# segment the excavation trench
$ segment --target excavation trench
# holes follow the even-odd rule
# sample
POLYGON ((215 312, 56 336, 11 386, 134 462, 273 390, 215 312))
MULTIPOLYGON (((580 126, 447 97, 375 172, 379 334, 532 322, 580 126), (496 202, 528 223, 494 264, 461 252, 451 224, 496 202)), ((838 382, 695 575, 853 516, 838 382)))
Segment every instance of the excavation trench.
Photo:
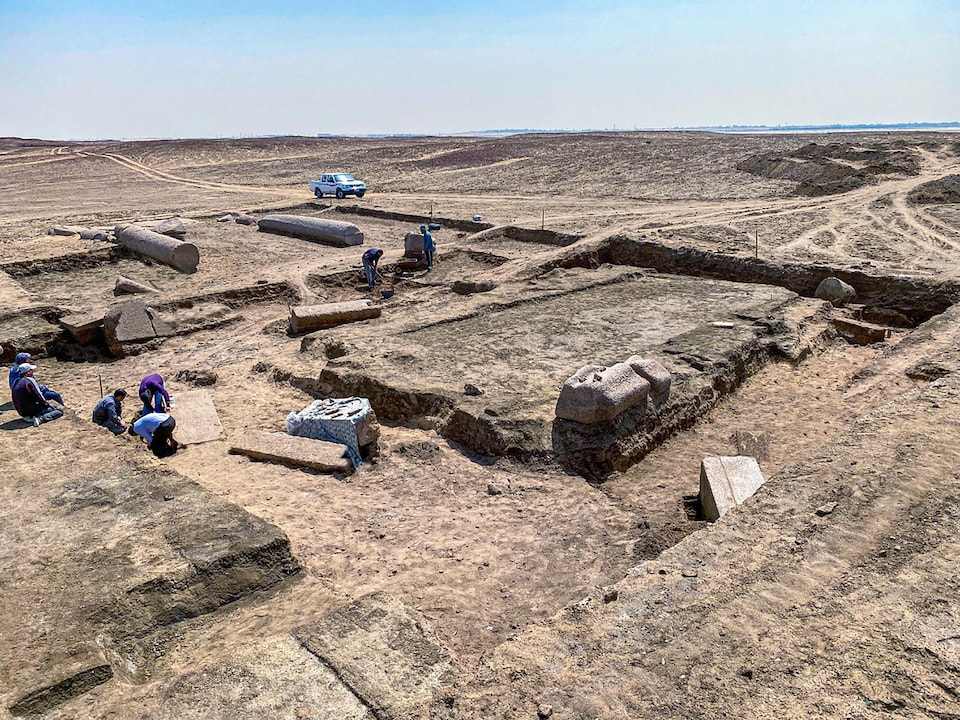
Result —
POLYGON ((960 283, 949 281, 937 282, 915 277, 892 275, 875 275, 855 270, 827 266, 776 262, 763 259, 728 255, 686 247, 673 248, 645 240, 618 235, 604 240, 596 247, 586 251, 575 251, 540 269, 546 271, 553 267, 574 268, 594 268, 606 263, 655 269, 659 272, 696 277, 778 286, 806 297, 813 297, 817 287, 824 278, 833 276, 853 286, 857 293, 857 303, 865 305, 865 312, 889 316, 894 313, 903 317, 913 327, 943 312, 960 299, 960 283))

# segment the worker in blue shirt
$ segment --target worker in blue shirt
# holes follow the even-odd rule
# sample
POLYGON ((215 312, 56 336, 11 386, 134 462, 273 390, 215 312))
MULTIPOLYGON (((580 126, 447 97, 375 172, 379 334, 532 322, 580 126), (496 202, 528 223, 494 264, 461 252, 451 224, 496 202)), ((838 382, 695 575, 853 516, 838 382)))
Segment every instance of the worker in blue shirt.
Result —
POLYGON ((128 433, 132 436, 140 435, 148 444, 149 449, 159 458, 167 457, 176 453, 180 444, 175 440, 172 434, 177 422, 169 413, 146 413, 128 428, 128 433))
POLYGON ((425 224, 420 226, 420 231, 424 239, 423 244, 423 248, 426 258, 428 266, 428 271, 433 269, 434 259, 435 245, 430 232, 425 224))

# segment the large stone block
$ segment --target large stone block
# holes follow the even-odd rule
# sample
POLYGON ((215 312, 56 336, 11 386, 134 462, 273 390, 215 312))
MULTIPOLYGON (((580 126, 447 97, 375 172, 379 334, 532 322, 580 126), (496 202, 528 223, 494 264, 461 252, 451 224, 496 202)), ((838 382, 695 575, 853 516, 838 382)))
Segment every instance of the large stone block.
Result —
POLYGON ((102 311, 89 313, 68 315, 61 317, 59 320, 60 325, 66 329, 79 344, 88 344, 92 342, 101 334, 104 323, 104 315, 102 311))
POLYGON ((189 445, 218 440, 223 432, 222 426, 211 396, 207 390, 192 390, 176 393, 175 399, 175 408, 171 411, 177 422, 175 436, 179 442, 189 445))
POLYGON ((651 400, 656 404, 661 404, 668 399, 672 380, 671 374, 662 364, 655 360, 643 358, 637 354, 629 358, 627 362, 636 373, 648 381, 651 387, 650 394, 651 400))
POLYGON ((589 365, 581 368, 563 384, 556 408, 557 417, 587 424, 611 420, 626 410, 646 400, 650 389, 650 383, 642 377, 627 363, 618 363, 609 367, 589 365))
POLYGON ((275 433, 259 430, 248 430, 240 437, 232 441, 229 453, 246 455, 254 460, 280 463, 286 465, 307 468, 324 472, 336 472, 347 473, 353 470, 352 462, 345 455, 345 445, 308 438, 292 436, 284 433, 275 433))
POLYGON ((753 495, 765 480, 756 459, 746 456, 712 456, 703 459, 701 466, 699 495, 703 516, 710 521, 715 521, 753 495))
POLYGON ((439 717, 448 714, 455 693, 456 671, 452 657, 431 631, 426 618, 387 593, 377 592, 357 599, 327 614, 321 621, 298 628, 293 634, 304 647, 327 664, 377 718, 439 717))
POLYGON ((845 318, 834 318, 834 323, 839 335, 852 344, 864 345, 885 341, 889 331, 886 327, 845 318))
POLYGON ((368 399, 359 397, 333 398, 315 401, 299 412, 291 412, 286 419, 286 428, 289 435, 344 444, 355 467, 359 465, 363 455, 375 452, 380 433, 380 426, 368 399))
POLYGON ((824 300, 831 302, 834 306, 841 306, 853 301, 856 297, 856 291, 852 286, 835 277, 831 276, 821 281, 815 291, 815 297, 824 300))
POLYGON ((103 323, 105 340, 112 353, 118 357, 124 357, 132 347, 173 334, 172 328, 157 315, 156 311, 149 307, 141 300, 131 300, 113 308, 104 317, 103 323))
POLYGON ((382 309, 368 300, 349 301, 309 306, 295 306, 290 309, 289 326, 291 332, 295 334, 329 328, 348 323, 379 317, 382 309))

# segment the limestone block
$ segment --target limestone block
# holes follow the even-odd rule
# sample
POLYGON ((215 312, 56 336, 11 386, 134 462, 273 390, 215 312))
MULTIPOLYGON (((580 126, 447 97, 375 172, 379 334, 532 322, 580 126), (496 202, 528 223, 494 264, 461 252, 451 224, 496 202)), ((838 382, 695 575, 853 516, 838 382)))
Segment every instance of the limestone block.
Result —
POLYGON ((842 306, 856 298, 856 292, 854 288, 836 277, 830 276, 821 281, 815 291, 815 298, 829 301, 835 306, 842 306))
POLYGON ((348 323, 379 317, 382 309, 368 300, 349 301, 309 306, 295 306, 290 309, 289 326, 291 332, 295 334, 329 328, 348 323))
POLYGON ((671 373, 661 364, 657 360, 645 359, 638 355, 633 355, 626 361, 636 373, 648 381, 651 387, 651 400, 656 404, 661 404, 668 399, 671 385, 671 373))
POLYGON ((90 240, 98 240, 103 241, 107 239, 108 231, 101 228, 83 228, 79 234, 81 239, 90 240))
POLYGON ((756 459, 748 456, 712 456, 703 459, 701 464, 699 497, 704 518, 710 521, 715 521, 753 495, 765 481, 756 459))
POLYGON ((60 325, 65 328, 78 343, 83 344, 87 344, 93 341, 98 333, 103 328, 104 322, 104 313, 102 311, 90 313, 69 315, 61 317, 59 320, 60 325))
POLYGON ((139 344, 158 338, 172 335, 172 328, 158 316, 154 310, 146 305, 142 300, 130 300, 110 310, 104 317, 104 334, 106 342, 112 353, 118 357, 127 356, 127 346, 139 344))
POLYGON ((73 226, 55 225, 48 229, 47 234, 54 236, 70 236, 79 234, 87 228, 79 226, 73 226))
POLYGON ((187 232, 187 228, 180 217, 175 217, 163 221, 156 225, 153 229, 157 233, 177 238, 182 238, 187 232))
POLYGON ((285 234, 311 241, 342 247, 359 245, 363 243, 364 234, 355 224, 323 218, 279 214, 267 216, 258 221, 259 231, 285 234))
POLYGON ((841 318, 834 318, 833 322, 839 334, 845 339, 852 344, 865 345, 884 341, 889 333, 886 327, 864 322, 841 318))
POLYGON ((175 436, 179 442, 189 445, 212 441, 219 439, 223 432, 222 425, 209 392, 205 390, 193 390, 176 393, 174 398, 175 404, 171 412, 174 416, 177 424, 175 432, 175 436))
POLYGON ((409 256, 418 255, 422 255, 424 251, 424 236, 420 233, 406 233, 404 240, 404 254, 409 256))
POLYGON ((294 635, 304 647, 328 665, 371 711, 375 718, 439 717, 448 713, 454 696, 457 677, 453 658, 432 631, 426 618, 394 597, 380 591, 354 600, 332 611, 319 621, 296 629, 294 635))
POLYGON ((260 430, 248 430, 240 437, 231 442, 230 453, 246 455, 254 460, 272 462, 313 469, 323 472, 338 472, 347 473, 353 471, 353 466, 349 458, 345 457, 345 445, 302 437, 291 436, 285 433, 273 433, 260 430))
POLYGON ((477 293, 489 292, 496 288, 497 284, 491 281, 455 280, 451 286, 451 290, 455 293, 461 295, 467 295, 477 293))
POLYGON ((611 420, 626 410, 646 400, 650 389, 650 382, 638 375, 628 363, 618 363, 610 367, 588 365, 581 368, 563 384, 556 408, 557 417, 587 424, 611 420))
POLYGON ((157 292, 156 289, 144 284, 123 276, 118 276, 113 292, 115 296, 126 294, 143 294, 157 292))

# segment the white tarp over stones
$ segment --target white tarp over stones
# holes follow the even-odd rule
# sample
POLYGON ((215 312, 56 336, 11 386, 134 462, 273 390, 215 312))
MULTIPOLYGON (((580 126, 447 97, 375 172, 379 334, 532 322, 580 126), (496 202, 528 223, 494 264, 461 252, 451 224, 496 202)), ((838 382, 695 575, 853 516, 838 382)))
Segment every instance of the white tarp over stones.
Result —
POLYGON ((359 467, 362 463, 360 448, 375 442, 379 439, 379 424, 368 399, 356 397, 349 398, 318 400, 299 412, 291 412, 286 419, 287 434, 345 445, 354 467, 359 467))

